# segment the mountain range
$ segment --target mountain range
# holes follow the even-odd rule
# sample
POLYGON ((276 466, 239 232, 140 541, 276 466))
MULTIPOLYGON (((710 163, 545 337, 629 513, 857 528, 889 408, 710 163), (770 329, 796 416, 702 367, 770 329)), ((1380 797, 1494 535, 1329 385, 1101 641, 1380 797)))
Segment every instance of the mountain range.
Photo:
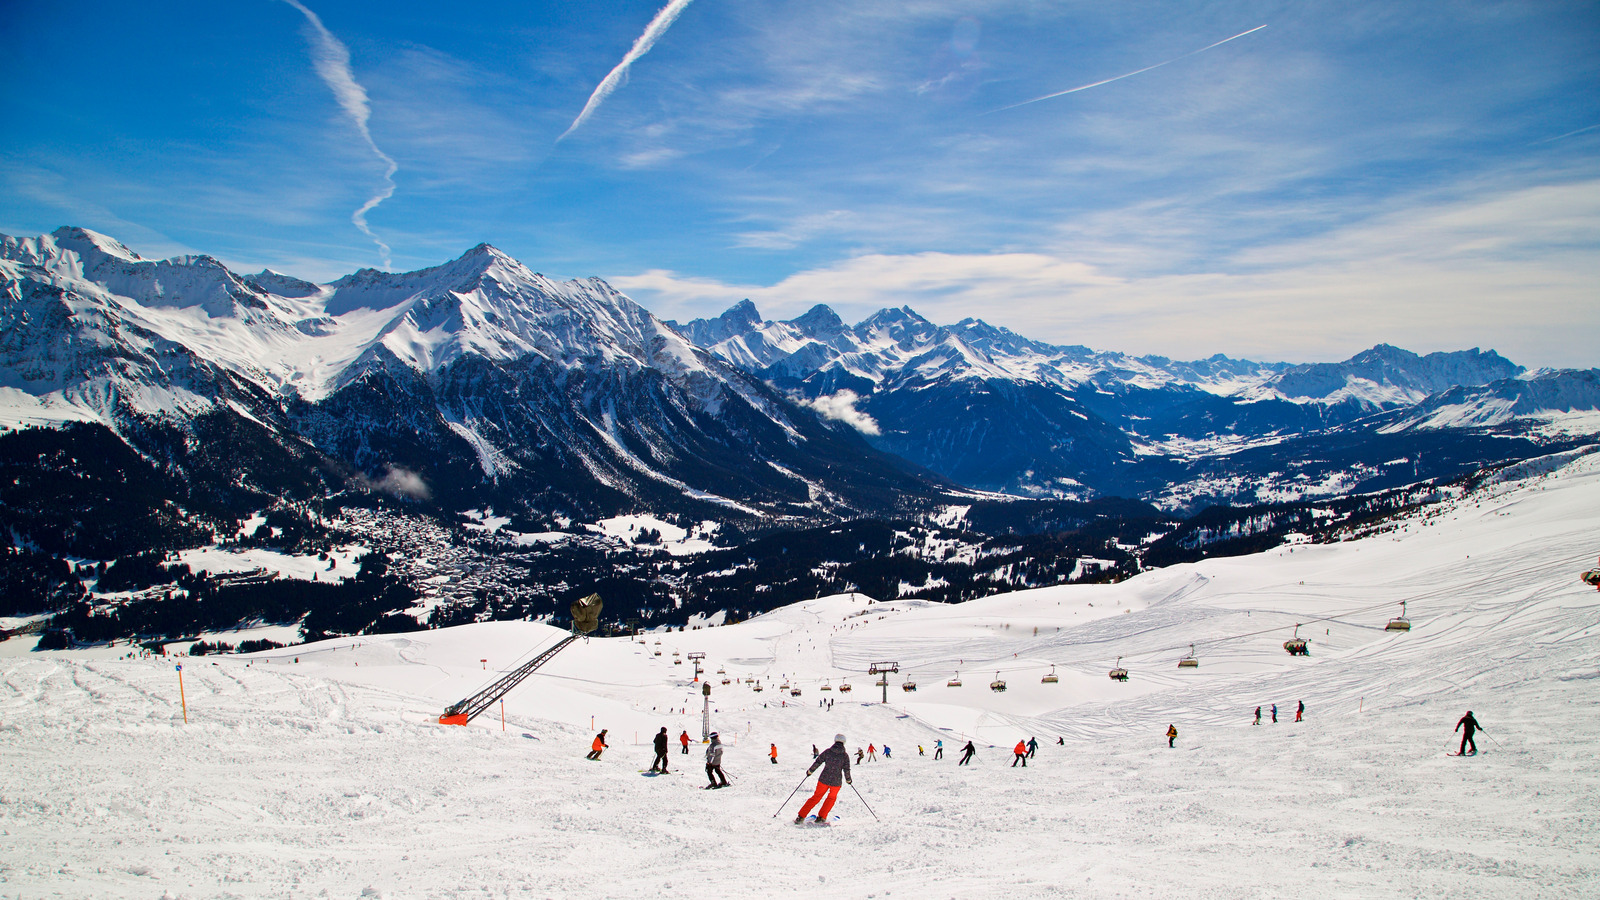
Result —
MULTIPOLYGON (((1217 502, 1253 503, 1390 487, 1529 455, 1596 430, 1597 370, 1529 372, 1489 350, 1419 355, 1382 344, 1340 363, 1296 364, 1211 357, 1188 362, 1045 344, 974 319, 939 327, 906 308, 886 309, 851 327, 822 304, 793 321, 765 321, 747 300, 714 319, 666 323, 598 278, 556 282, 483 243, 441 266, 400 274, 367 269, 321 285, 269 270, 242 276, 208 255, 147 260, 114 239, 78 227, 35 237, 0 237, 0 464, 28 476, 0 489, 0 508, 17 544, 104 559, 80 519, 59 509, 72 492, 43 474, 57 470, 82 493, 96 466, 148 467, 144 527, 214 532, 283 497, 366 504, 380 497, 446 513, 491 507, 529 530, 642 510, 688 520, 731 520, 766 529, 867 517, 919 516, 997 496, 1077 501, 1109 496, 1138 497, 1180 514, 1217 502)), ((110 505, 116 492, 101 484, 94 493, 110 505)))

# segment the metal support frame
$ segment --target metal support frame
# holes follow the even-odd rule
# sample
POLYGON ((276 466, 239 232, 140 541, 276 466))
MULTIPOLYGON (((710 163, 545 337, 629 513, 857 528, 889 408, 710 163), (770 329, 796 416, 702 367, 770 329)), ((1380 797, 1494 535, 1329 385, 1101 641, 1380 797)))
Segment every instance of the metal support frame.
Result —
POLYGON ((888 662, 876 662, 871 664, 868 671, 868 675, 881 675, 880 681, 882 682, 883 694, 882 703, 887 705, 887 674, 900 672, 898 662, 890 661, 888 662))
POLYGON ((454 724, 465 725, 518 685, 536 670, 577 639, 580 635, 570 634, 529 662, 521 666, 474 694, 446 708, 439 720, 441 724, 454 724))

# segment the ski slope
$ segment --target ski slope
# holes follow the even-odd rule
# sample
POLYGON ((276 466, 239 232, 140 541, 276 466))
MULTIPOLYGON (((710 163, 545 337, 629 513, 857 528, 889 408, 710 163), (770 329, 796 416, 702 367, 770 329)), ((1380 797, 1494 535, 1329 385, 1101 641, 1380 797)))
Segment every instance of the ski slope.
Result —
POLYGON ((37 654, 29 637, 0 644, 0 897, 636 897, 644 895, 891 897, 1405 897, 1588 898, 1600 896, 1600 657, 1600 593, 1576 580, 1600 548, 1600 453, 1521 465, 1502 480, 1367 538, 1154 570, 1118 585, 1051 587, 949 606, 841 595, 793 605, 735 626, 575 642, 505 700, 464 729, 431 724, 442 709, 560 638, 560 631, 530 622, 488 623, 416 634, 351 638, 250 656, 125 660, 126 647, 37 654), (842 730, 850 748, 889 744, 894 756, 857 765, 832 829, 789 824, 812 783, 785 804, 811 754, 842 730), (673 653, 704 652, 731 789, 704 792, 699 687, 673 653), (1454 723, 1470 708, 1484 725, 1478 757, 1452 758, 1454 723), (645 778, 650 736, 664 724, 672 736, 673 777, 645 778), (1041 745, 1026 769, 1011 766, 1011 744, 1033 735, 1041 745), (898 661, 884 705, 866 666, 898 661), (598 763, 582 758, 600 726, 613 744, 598 763), (1281 647, 1298 623, 1311 655, 1291 658, 1281 647), (1406 600, 1412 631, 1384 631, 1406 600), (979 748, 970 767, 954 764, 966 739, 979 748), (685 729, 696 739, 685 757, 674 739, 685 729), (1105 677, 1119 655, 1130 681, 1105 677), (1193 642, 1199 667, 1178 669, 1193 642), (173 662, 184 662, 183 702, 173 662))

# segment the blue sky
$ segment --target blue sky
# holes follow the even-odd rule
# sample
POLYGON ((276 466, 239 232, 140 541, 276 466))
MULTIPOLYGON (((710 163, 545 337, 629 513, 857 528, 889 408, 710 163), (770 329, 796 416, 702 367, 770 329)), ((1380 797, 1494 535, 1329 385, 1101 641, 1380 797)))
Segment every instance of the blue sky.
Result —
POLYGON ((322 281, 368 266, 405 270, 440 263, 485 240, 552 277, 603 276, 667 319, 714 315, 746 296, 769 318, 791 318, 820 301, 854 321, 883 306, 909 305, 938 323, 974 316, 1042 340, 1189 358, 1220 352, 1259 359, 1336 360, 1382 340, 1420 351, 1490 346, 1529 366, 1597 366, 1600 329, 1600 8, 1593 3, 1141 2, 1099 3, 781 0, 435 4, 265 0, 147 5, 68 0, 6 6, 0 38, 0 232, 30 236, 72 223, 112 234, 148 257, 204 251, 245 272, 267 267, 322 281))

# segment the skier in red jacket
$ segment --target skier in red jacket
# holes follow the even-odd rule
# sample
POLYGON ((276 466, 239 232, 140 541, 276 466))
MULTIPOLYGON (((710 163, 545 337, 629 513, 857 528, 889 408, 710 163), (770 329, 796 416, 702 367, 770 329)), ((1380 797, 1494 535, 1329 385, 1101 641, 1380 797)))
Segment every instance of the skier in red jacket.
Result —
POLYGON ((1028 749, 1025 741, 1020 740, 1014 749, 1014 759, 1012 767, 1015 767, 1020 762, 1023 767, 1027 767, 1027 755, 1028 749))

